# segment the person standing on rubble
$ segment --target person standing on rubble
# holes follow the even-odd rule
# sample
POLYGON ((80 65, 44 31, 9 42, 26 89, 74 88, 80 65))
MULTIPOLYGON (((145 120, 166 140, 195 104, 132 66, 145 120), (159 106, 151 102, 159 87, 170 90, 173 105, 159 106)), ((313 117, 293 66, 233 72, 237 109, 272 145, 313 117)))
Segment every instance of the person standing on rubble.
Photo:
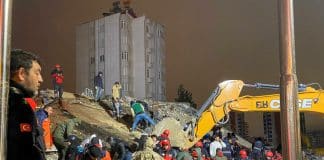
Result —
POLYGON ((95 93, 95 101, 101 100, 99 99, 102 97, 103 89, 104 91, 103 86, 103 74, 100 70, 100 72, 97 73, 99 74, 95 77, 94 81, 95 91, 96 95, 95 93))
POLYGON ((132 125, 131 131, 134 131, 137 127, 138 123, 143 120, 147 120, 151 125, 155 125, 155 123, 152 118, 148 116, 145 112, 143 105, 139 103, 132 101, 130 102, 131 108, 132 116, 135 117, 134 121, 132 125))
POLYGON ((120 117, 120 110, 121 106, 120 99, 121 95, 120 97, 120 91, 122 88, 119 82, 115 82, 112 88, 112 101, 114 109, 114 116, 116 116, 118 120, 120 117))
POLYGON ((51 73, 52 81, 54 88, 54 98, 57 98, 62 99, 63 91, 63 82, 64 80, 63 71, 60 65, 58 64, 56 64, 54 69, 53 69, 51 73))
POLYGON ((66 155, 66 152, 68 148, 71 143, 66 140, 68 140, 68 136, 72 135, 72 132, 75 126, 78 126, 81 122, 81 120, 77 118, 73 118, 75 119, 70 119, 66 121, 59 123, 53 133, 53 137, 54 143, 59 153, 59 160, 64 160, 66 155))
POLYGON ((115 101, 117 101, 117 98, 120 99, 120 95, 121 97, 120 92, 120 91, 122 88, 119 82, 117 80, 117 83, 116 81, 112 87, 112 96, 115 101))
POLYGON ((36 103, 32 97, 34 97, 43 81, 41 73, 41 64, 39 58, 35 54, 21 50, 11 50, 10 69, 10 84, 8 105, 7 138, 7 160, 23 160, 21 159, 45 160, 45 149, 42 130, 38 124, 35 112, 36 103))

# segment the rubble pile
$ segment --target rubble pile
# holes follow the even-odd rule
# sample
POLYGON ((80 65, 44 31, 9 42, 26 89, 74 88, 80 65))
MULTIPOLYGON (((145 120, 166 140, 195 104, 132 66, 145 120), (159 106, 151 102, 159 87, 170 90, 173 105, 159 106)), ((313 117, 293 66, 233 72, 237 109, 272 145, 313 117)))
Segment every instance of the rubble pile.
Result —
MULTIPOLYGON (((196 112, 196 109, 193 108, 187 103, 163 102, 159 101, 154 101, 150 99, 137 99, 130 97, 122 97, 121 100, 121 108, 124 114, 129 115, 131 115, 130 103, 132 100, 147 104, 146 106, 144 105, 148 113, 150 113, 154 120, 158 122, 167 117, 171 117, 179 121, 181 125, 185 125, 188 122, 192 120, 192 118, 196 112)), ((113 105, 111 98, 111 96, 106 96, 106 97, 101 100, 100 100, 99 104, 105 108, 106 109, 110 110, 114 110, 113 105)))
MULTIPOLYGON (((63 97, 63 103, 60 104, 58 100, 53 98, 53 90, 40 91, 40 92, 38 103, 40 108, 45 105, 52 105, 55 110, 55 114, 51 116, 51 120, 53 129, 60 122, 70 118, 76 117, 80 118, 82 122, 81 126, 77 127, 74 133, 81 138, 83 138, 95 133, 100 138, 105 139, 109 136, 114 136, 119 138, 135 148, 137 144, 134 140, 140 136, 128 131, 132 122, 130 102, 137 99, 130 97, 122 97, 121 101, 122 119, 117 119, 113 117, 114 113, 114 109, 111 96, 107 96, 103 98, 97 103, 93 98, 81 95, 64 92, 63 97)), ((153 131, 153 133, 159 135, 163 130, 163 128, 168 128, 172 131, 182 130, 186 123, 192 121, 197 110, 191 107, 186 103, 164 102, 158 101, 154 101, 150 99, 142 99, 137 101, 139 101, 145 104, 146 109, 157 123, 156 128, 161 129, 153 131)), ((175 146, 182 146, 190 138, 178 131, 175 137, 170 137, 171 144, 175 146)), ((309 157, 314 157, 314 153, 310 152, 304 152, 304 156, 309 157)), ((247 146, 250 144, 239 137, 239 141, 247 146)))
POLYGON ((191 121, 194 116, 195 112, 196 114, 196 109, 193 108, 189 106, 190 105, 186 103, 182 103, 162 102, 156 102, 158 101, 154 102, 149 106, 153 106, 148 110, 151 111, 153 114, 153 118, 157 120, 157 121, 161 121, 163 119, 167 117, 170 117, 175 119, 179 121, 182 126, 184 126, 187 122, 191 121))

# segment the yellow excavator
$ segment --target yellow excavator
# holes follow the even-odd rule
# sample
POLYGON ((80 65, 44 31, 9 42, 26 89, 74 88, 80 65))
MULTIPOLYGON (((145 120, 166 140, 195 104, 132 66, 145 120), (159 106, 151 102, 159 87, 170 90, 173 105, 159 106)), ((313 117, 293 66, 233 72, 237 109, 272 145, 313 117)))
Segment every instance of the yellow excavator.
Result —
MULTIPOLYGON (((228 80, 219 84, 218 86, 196 114, 194 119, 189 124, 191 129, 185 132, 182 126, 178 125, 179 128, 175 127, 178 124, 170 122, 164 123, 166 125, 159 129, 161 131, 165 128, 171 128, 175 135, 179 135, 176 140, 180 142, 179 147, 190 147, 203 137, 205 135, 212 130, 215 125, 219 125, 227 123, 229 118, 229 113, 234 111, 243 112, 280 112, 280 98, 279 94, 272 94, 256 96, 240 96, 241 91, 245 87, 272 89, 279 89, 279 85, 273 85, 257 83, 253 84, 246 84, 240 80, 228 80)), ((315 83, 307 84, 308 85, 299 84, 298 100, 299 110, 301 112, 313 112, 324 113, 324 93, 319 84, 315 83), (315 89, 316 85, 318 89, 315 89)))

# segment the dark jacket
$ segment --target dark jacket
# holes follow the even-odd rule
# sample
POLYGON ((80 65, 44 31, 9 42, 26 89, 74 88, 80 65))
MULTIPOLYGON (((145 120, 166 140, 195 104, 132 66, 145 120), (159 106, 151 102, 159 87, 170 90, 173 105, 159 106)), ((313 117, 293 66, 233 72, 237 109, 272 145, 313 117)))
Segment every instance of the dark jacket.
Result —
POLYGON ((45 149, 42 130, 37 123, 36 116, 34 111, 29 103, 24 99, 33 97, 33 93, 29 92, 20 85, 13 81, 10 81, 9 102, 8 122, 7 137, 7 160, 19 160, 24 159, 37 160, 41 160, 45 159, 45 149))
POLYGON ((43 109, 39 109, 36 113, 36 114, 38 121, 38 122, 41 127, 43 122, 47 117, 48 119, 48 112, 46 111, 42 108, 43 109))
POLYGON ((119 160, 124 160, 124 159, 126 155, 126 147, 124 143, 123 141, 122 143, 122 141, 118 139, 114 139, 113 141, 109 141, 109 142, 111 146, 111 157, 114 157, 116 153, 118 155, 117 158, 119 160))
POLYGON ((97 75, 94 80, 94 85, 97 87, 103 88, 103 80, 101 76, 97 75))

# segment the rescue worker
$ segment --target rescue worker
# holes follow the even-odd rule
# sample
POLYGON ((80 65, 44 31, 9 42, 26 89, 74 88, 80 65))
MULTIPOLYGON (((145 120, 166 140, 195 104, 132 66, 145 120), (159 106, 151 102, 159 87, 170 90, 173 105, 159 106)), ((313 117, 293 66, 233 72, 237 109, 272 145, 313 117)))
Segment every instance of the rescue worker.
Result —
POLYGON ((250 158, 249 158, 247 153, 246 150, 242 149, 241 151, 240 149, 239 156, 239 160, 250 160, 250 158))
POLYGON ((210 144, 210 150, 209 150, 211 158, 214 158, 216 155, 216 149, 218 148, 222 149, 222 148, 226 147, 226 144, 221 140, 219 135, 216 135, 213 142, 210 144))
POLYGON ((96 134, 93 134, 91 135, 82 141, 80 146, 84 148, 85 148, 90 145, 92 144, 92 145, 96 143, 97 143, 99 147, 102 147, 102 143, 101 139, 98 138, 96 134), (96 142, 97 140, 98 142, 98 143, 96 142))
POLYGON ((229 159, 232 159, 234 152, 232 146, 232 138, 227 139, 224 143, 226 144, 226 147, 222 148, 222 152, 224 155, 225 156, 229 159))
POLYGON ((103 85, 103 74, 102 72, 98 72, 98 74, 94 79, 95 93, 96 93, 95 96, 95 101, 101 100, 99 99, 102 97, 103 89, 104 88, 103 85))
POLYGON ((282 160, 283 159, 281 154, 276 150, 274 152, 273 160, 282 160))
POLYGON ((176 160, 192 160, 192 156, 190 154, 188 150, 188 148, 182 148, 180 152, 176 155, 176 160))
POLYGON ((155 123, 152 118, 148 116, 145 112, 144 108, 143 108, 142 104, 132 101, 131 102, 131 110, 133 117, 135 117, 134 121, 132 125, 131 131, 134 131, 136 128, 138 123, 143 120, 147 120, 151 125, 155 125, 155 123))
POLYGON ((256 138, 256 139, 253 145, 252 150, 252 158, 255 159, 261 159, 263 156, 264 146, 261 138, 256 138))
POLYGON ((59 160, 64 160, 66 153, 66 152, 68 148, 71 143, 67 141, 68 137, 68 136, 72 135, 72 132, 75 126, 78 126, 81 122, 81 120, 77 118, 72 118, 74 119, 69 119, 58 124, 56 128, 53 133, 53 137, 54 143, 59 153, 59 160))
POLYGON ((66 152, 65 160, 76 160, 76 157, 80 154, 79 150, 81 139, 74 135, 69 135, 67 139, 67 143, 68 142, 71 144, 68 147, 67 151, 66 152))
POLYGON ((95 160, 100 159, 104 156, 103 155, 101 148, 95 145, 91 145, 93 146, 89 146, 89 149, 88 147, 86 151, 85 149, 85 152, 77 157, 77 160, 95 160))
POLYGON ((273 155, 272 151, 266 151, 265 155, 265 159, 268 160, 272 160, 273 156, 273 155))
POLYGON ((102 156, 101 160, 112 160, 110 153, 111 148, 109 147, 104 143, 105 144, 102 148, 103 154, 103 158, 102 156))
POLYGON ((230 160, 232 159, 228 158, 225 156, 224 155, 221 149, 219 148, 218 147, 216 151, 216 155, 215 159, 218 160, 225 160, 230 159, 230 160))
POLYGON ((169 129, 165 129, 162 133, 158 138, 159 141, 161 141, 165 139, 168 139, 166 140, 170 141, 169 137, 170 133, 170 130, 169 129))
POLYGON ((43 108, 39 109, 36 113, 37 118, 38 120, 39 126, 41 126, 42 127, 44 132, 43 131, 43 136, 45 144, 46 150, 51 149, 53 146, 53 139, 51 133, 51 122, 49 118, 49 117, 53 112, 53 108, 50 106, 46 106, 43 108))
POLYGON ((64 78, 63 71, 60 65, 58 64, 56 64, 54 69, 53 69, 51 73, 52 81, 54 88, 54 98, 57 98, 62 99, 63 91, 63 84, 64 78))
POLYGON ((203 159, 202 152, 201 148, 204 147, 201 145, 203 145, 201 141, 199 141, 194 145, 193 152, 194 152, 198 155, 196 156, 195 156, 197 160, 202 160, 203 159))
POLYGON ((165 139, 161 141, 161 144, 162 146, 158 152, 163 158, 165 160, 171 160, 177 156, 173 154, 175 153, 173 152, 170 144, 170 141, 169 141, 165 139))
POLYGON ((198 160, 198 154, 194 149, 191 153, 192 159, 194 160, 198 160))
POLYGON ((117 160, 124 160, 124 159, 126 156, 126 146, 124 142, 123 142, 119 139, 113 137, 109 137, 108 136, 107 141, 110 145, 111 146, 111 150, 110 154, 112 159, 114 159, 115 156, 117 160))
POLYGON ((120 91, 122 88, 119 82, 115 82, 113 86, 112 87, 112 96, 115 101, 117 101, 117 98, 120 99, 120 91))
POLYGON ((8 106, 8 116, 7 127, 8 125, 7 134, 7 160, 20 160, 24 159, 37 160, 45 160, 45 149, 42 130, 38 124, 37 119, 35 114, 36 102, 32 99, 43 81, 41 74, 41 66, 39 58, 35 54, 21 50, 11 50, 10 69, 10 84, 8 106))
POLYGON ((132 157, 133 157, 134 160, 163 160, 163 159, 160 155, 153 151, 154 144, 153 140, 149 137, 148 137, 144 145, 144 149, 139 151, 135 152, 132 157))
POLYGON ((204 137, 203 135, 202 143, 203 141, 203 146, 204 150, 208 151, 207 152, 207 157, 210 158, 210 152, 209 154, 211 139, 211 137, 209 133, 207 133, 204 137))

